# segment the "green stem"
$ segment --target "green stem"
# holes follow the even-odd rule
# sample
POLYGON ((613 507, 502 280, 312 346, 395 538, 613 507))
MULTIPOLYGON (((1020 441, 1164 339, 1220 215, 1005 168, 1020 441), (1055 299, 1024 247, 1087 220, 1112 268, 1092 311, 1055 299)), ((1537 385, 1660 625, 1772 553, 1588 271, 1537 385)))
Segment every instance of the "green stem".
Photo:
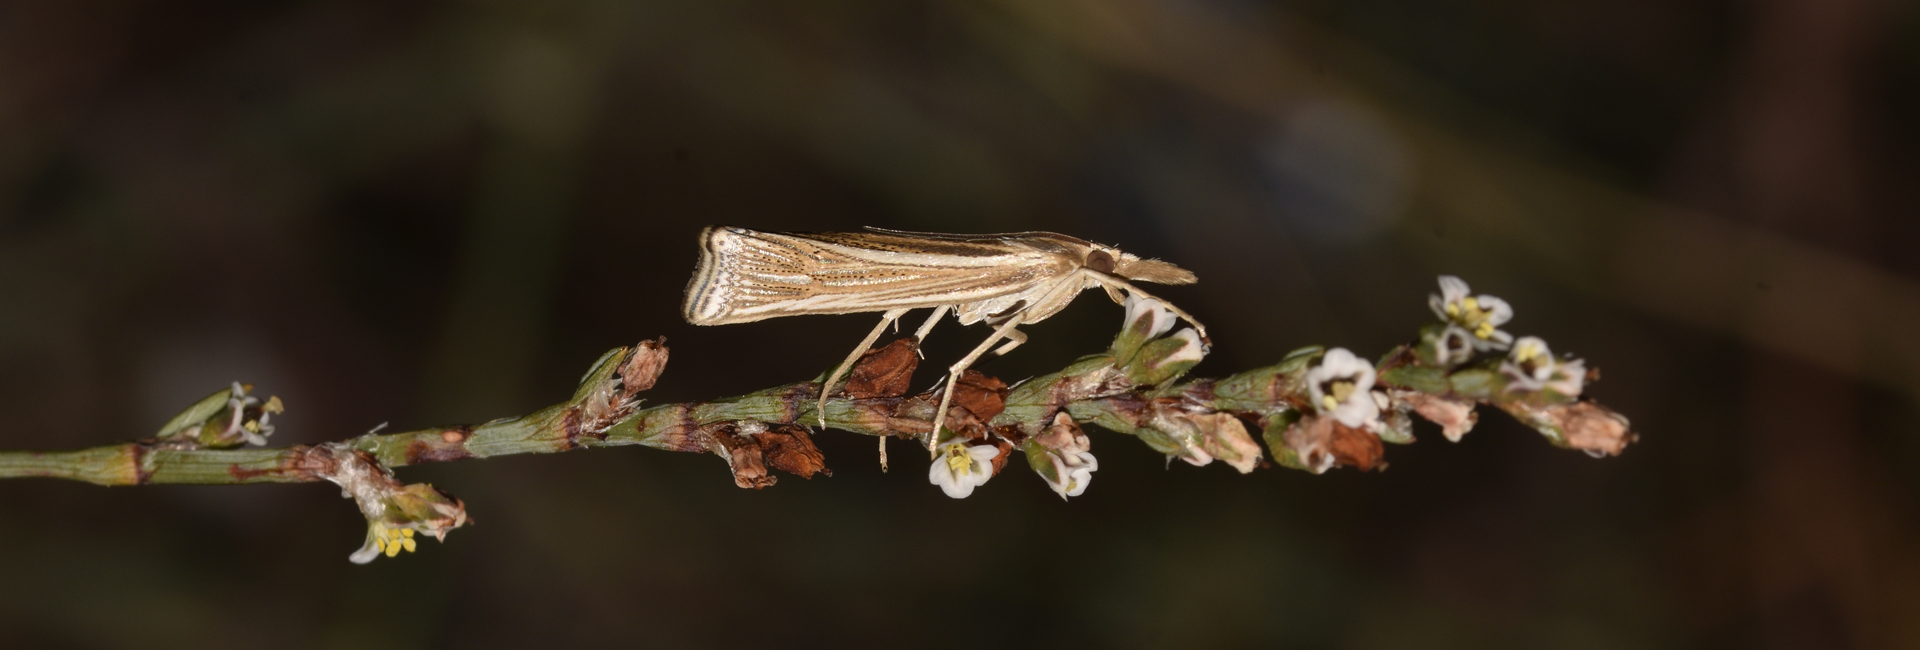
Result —
MULTIPOLYGON (((1062 411, 1077 421, 1136 436, 1162 452, 1201 462, 1204 456, 1243 460, 1248 469, 1257 458, 1236 451, 1220 437, 1246 437, 1230 419, 1206 418, 1208 413, 1229 413, 1242 420, 1267 424, 1270 447, 1307 402, 1302 377, 1322 350, 1305 347, 1275 365, 1221 378, 1173 383, 1198 357, 1180 357, 1178 336, 1151 340, 1129 327, 1106 353, 1082 358, 1061 371, 1036 378, 998 396, 986 423, 977 423, 971 437, 997 436, 1014 442, 1039 433, 1062 411)), ((715 452, 733 463, 742 439, 765 428, 740 427, 742 423, 791 427, 815 422, 817 382, 793 383, 731 398, 637 408, 633 393, 651 386, 665 361, 665 346, 647 343, 608 352, 588 375, 572 399, 525 416, 486 423, 361 436, 327 446, 363 452, 385 467, 636 444, 669 451, 715 452), (644 361, 651 363, 644 372, 633 369, 644 361)), ((194 449, 188 444, 150 440, 72 451, 46 452, 0 451, 0 478, 51 477, 104 485, 293 483, 328 480, 334 464, 309 445, 275 449, 194 449)), ((835 397, 826 401, 827 427, 861 434, 921 438, 931 426, 935 400, 930 394, 835 397)), ((1613 414, 1594 404, 1582 413, 1565 414, 1479 399, 1508 410, 1542 430, 1557 445, 1568 446, 1568 422, 1594 426, 1613 414)), ((1412 363, 1410 355, 1396 351, 1381 382, 1399 389, 1420 389, 1394 381, 1396 364, 1412 363)))

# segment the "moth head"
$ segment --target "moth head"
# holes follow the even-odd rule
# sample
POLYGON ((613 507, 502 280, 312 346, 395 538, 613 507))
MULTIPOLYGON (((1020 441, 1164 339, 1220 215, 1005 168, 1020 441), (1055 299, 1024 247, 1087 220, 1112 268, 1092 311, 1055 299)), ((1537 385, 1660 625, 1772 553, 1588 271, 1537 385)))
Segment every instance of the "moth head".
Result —
POLYGON ((1191 284, 1197 280, 1194 274, 1173 264, 1157 260, 1146 259, 1108 247, 1095 244, 1084 261, 1085 266, 1090 269, 1130 280, 1150 282, 1161 284, 1191 284))

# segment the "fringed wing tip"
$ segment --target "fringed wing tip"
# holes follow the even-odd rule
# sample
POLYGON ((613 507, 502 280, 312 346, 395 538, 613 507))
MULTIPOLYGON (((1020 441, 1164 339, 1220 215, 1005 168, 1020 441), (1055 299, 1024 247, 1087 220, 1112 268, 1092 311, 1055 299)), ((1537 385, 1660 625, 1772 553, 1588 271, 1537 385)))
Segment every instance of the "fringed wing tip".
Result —
POLYGON ((694 325, 711 325, 720 324, 724 317, 722 306, 711 294, 718 289, 713 276, 718 272, 716 239, 723 240, 734 235, 731 228, 724 226, 708 226, 701 231, 698 238, 699 258, 694 272, 684 293, 682 308, 683 319, 694 325))

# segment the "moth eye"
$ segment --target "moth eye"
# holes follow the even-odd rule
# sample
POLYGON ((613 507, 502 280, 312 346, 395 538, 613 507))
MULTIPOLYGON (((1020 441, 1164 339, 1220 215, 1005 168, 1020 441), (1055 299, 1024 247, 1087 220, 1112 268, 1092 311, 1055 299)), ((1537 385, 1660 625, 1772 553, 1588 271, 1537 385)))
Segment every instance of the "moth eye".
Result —
POLYGON ((1085 263, 1086 267, 1092 270, 1109 274, 1113 273, 1116 267, 1115 261, 1112 255, 1102 250, 1095 250, 1087 256, 1085 263))

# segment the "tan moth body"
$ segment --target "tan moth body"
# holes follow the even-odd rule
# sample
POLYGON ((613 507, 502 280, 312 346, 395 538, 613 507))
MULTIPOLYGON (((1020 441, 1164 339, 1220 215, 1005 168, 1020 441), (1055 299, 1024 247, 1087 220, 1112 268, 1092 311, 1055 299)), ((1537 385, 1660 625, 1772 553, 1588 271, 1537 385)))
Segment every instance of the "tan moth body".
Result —
MULTIPOLYGON (((1046 319, 1066 307, 1082 290, 1099 287, 1118 303, 1121 290, 1150 298, 1127 280, 1174 284, 1194 283, 1195 275, 1170 263, 1143 259, 1107 246, 1064 235, 1042 232, 977 235, 917 233, 874 229, 850 233, 767 233, 725 226, 706 228, 700 235, 701 257, 685 296, 682 315, 696 326, 742 323, 789 315, 884 312, 882 321, 822 386, 820 416, 824 426, 824 399, 840 376, 893 323, 909 309, 932 307, 935 311, 915 335, 922 340, 950 308, 962 325, 985 321, 996 328, 990 338, 952 368, 929 442, 930 448, 943 425, 955 378, 1003 337, 1009 341, 996 352, 1005 353, 1026 340, 1014 327, 1046 319)), ((1205 338, 1205 328, 1175 308, 1205 338)))
POLYGON ((963 324, 971 324, 1023 304, 1027 322, 1037 322, 1061 310, 1080 290, 1104 285, 1098 278, 1080 278, 1077 286, 1044 305, 1039 299, 1056 290, 1060 281, 1084 269, 1163 284, 1194 283, 1194 275, 1169 263, 1149 260, 1065 235, 1041 232, 985 235, 949 235, 881 231, 850 233, 765 233, 734 227, 710 227, 701 234, 702 258, 687 291, 683 313, 696 326, 740 323, 798 314, 835 314, 950 306, 963 324))

